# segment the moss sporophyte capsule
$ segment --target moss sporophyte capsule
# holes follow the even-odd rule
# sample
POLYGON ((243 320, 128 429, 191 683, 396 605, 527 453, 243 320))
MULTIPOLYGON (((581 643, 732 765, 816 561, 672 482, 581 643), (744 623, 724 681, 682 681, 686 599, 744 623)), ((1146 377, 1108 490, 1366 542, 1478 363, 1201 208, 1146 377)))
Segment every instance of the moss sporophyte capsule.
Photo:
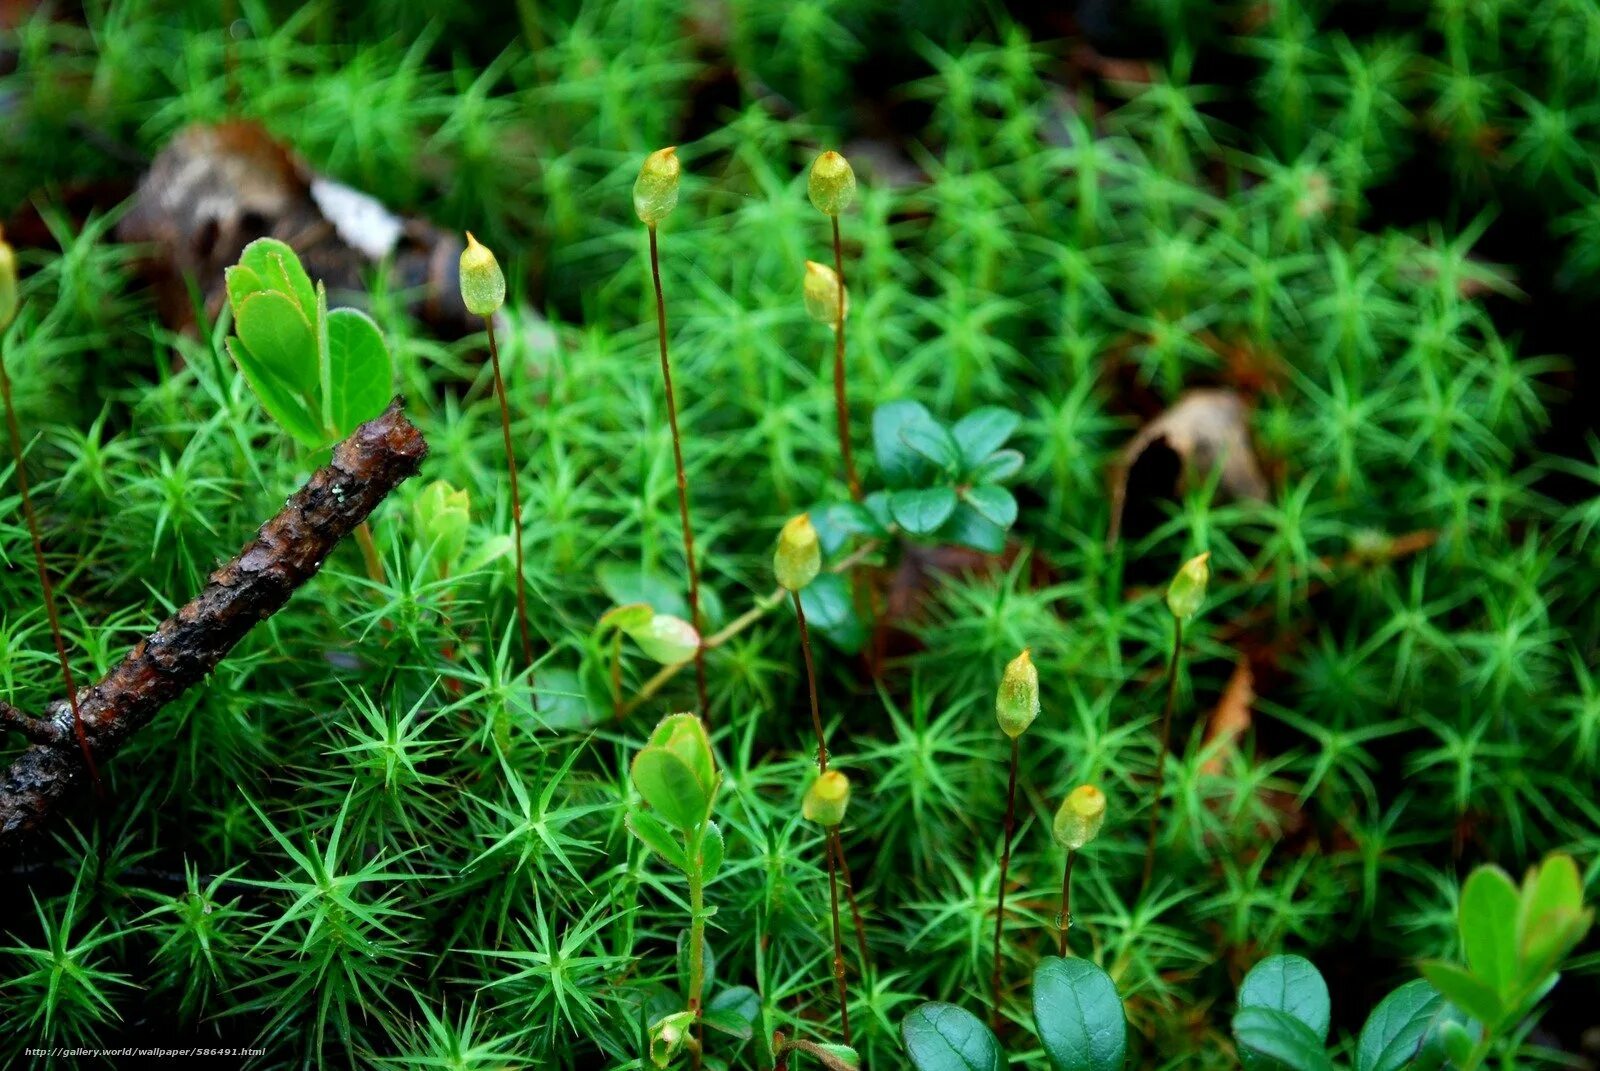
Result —
POLYGON ((1032 660, 1030 649, 1025 649, 1006 666, 996 697, 996 716, 1002 731, 1013 739, 1020 737, 1040 713, 1039 681, 1037 669, 1032 660))
POLYGON ((788 521, 781 531, 774 557, 774 569, 778 583, 788 591, 797 592, 805 588, 819 574, 821 566, 820 540, 808 514, 801 514, 788 521))
POLYGON ((0 229, 0 331, 4 331, 15 317, 19 302, 19 289, 16 259, 13 250, 5 240, 3 230, 0 229))
POLYGON ((1210 573, 1208 562, 1211 553, 1205 552, 1186 561, 1173 579, 1166 593, 1166 600, 1170 613, 1181 621, 1186 621, 1197 613, 1203 603, 1206 594, 1210 573))
POLYGON ((468 312, 481 317, 489 317, 502 307, 506 292, 505 278, 492 251, 480 243, 468 231, 467 244, 460 257, 459 272, 461 295, 468 312))
POLYGON ((838 826, 843 821, 849 800, 851 788, 848 778, 841 772, 831 769, 818 775, 809 788, 802 803, 803 818, 827 827, 838 826))
POLYGON ((678 202, 681 165, 674 146, 654 151, 646 158, 633 189, 634 208, 638 218, 652 228, 673 211, 678 202))
POLYGON ((1102 826, 1107 806, 1106 796, 1095 785, 1081 785, 1074 789, 1062 803, 1054 819, 1052 833, 1058 844, 1071 851, 1079 850, 1098 836, 1102 826))
POLYGON ((856 179, 852 168, 844 156, 835 151, 830 150, 820 154, 814 162, 809 176, 808 191, 811 202, 821 212, 829 216, 837 216, 846 209, 853 200, 856 188, 856 179))
MULTIPOLYGON (((814 261, 806 261, 803 290, 804 302, 807 314, 816 322, 832 326, 837 325, 840 320, 840 284, 838 276, 832 268, 814 261)), ((848 316, 848 294, 845 298, 844 311, 848 316)))

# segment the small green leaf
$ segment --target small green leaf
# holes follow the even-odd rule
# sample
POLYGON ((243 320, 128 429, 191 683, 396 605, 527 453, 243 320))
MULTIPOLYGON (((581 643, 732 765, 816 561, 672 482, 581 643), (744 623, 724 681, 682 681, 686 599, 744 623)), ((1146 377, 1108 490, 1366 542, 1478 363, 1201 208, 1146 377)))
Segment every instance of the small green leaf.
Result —
POLYGON ((808 513, 819 538, 823 555, 832 555, 844 547, 853 535, 880 537, 886 534, 886 530, 863 505, 853 502, 843 503, 830 503, 813 507, 808 513))
POLYGON ((236 319, 240 307, 245 298, 268 289, 265 283, 255 271, 241 265, 234 265, 225 269, 225 288, 228 295, 229 305, 236 319))
POLYGON ((1356 1071, 1402 1071, 1421 1053, 1429 1034, 1440 1020, 1447 1005, 1443 996, 1425 979, 1416 979, 1395 989, 1377 1005, 1362 1028, 1356 1050, 1356 1071))
POLYGON ((1493 866, 1479 866, 1472 871, 1462 888, 1459 912, 1459 928, 1468 965, 1475 976, 1504 998, 1518 983, 1517 925, 1519 910, 1518 890, 1512 880, 1503 870, 1493 866))
POLYGON ((904 432, 909 428, 939 428, 937 422, 923 405, 915 401, 903 400, 888 403, 877 408, 873 416, 873 438, 876 457, 886 483, 892 488, 917 487, 935 468, 905 441, 904 432))
POLYGON ((337 308, 328 314, 326 323, 330 362, 330 407, 334 430, 339 438, 347 437, 361 424, 379 415, 393 397, 393 370, 389 350, 377 325, 366 314, 352 308, 337 308))
POLYGON ((746 1040, 752 1036, 752 1026, 760 1012, 760 996, 748 986, 736 986, 720 991, 707 1003, 703 1017, 707 1027, 746 1040))
POLYGON ((1023 468, 1025 461, 1024 457, 1019 451, 1012 449, 1004 449, 996 452, 972 469, 968 475, 970 480, 975 483, 1003 483, 1015 477, 1023 468))
POLYGON ((653 609, 646 603, 631 603, 611 608, 602 615, 596 624, 596 630, 600 632, 616 629, 629 634, 647 627, 655 615, 653 609))
POLYGON ((1419 965, 1420 972, 1442 995, 1469 1016, 1491 1030, 1498 1026, 1505 1012, 1499 995, 1492 986, 1457 965, 1441 961, 1426 961, 1419 965))
POLYGON ((920 490, 905 490, 892 492, 889 499, 889 506, 896 522, 910 534, 922 536, 931 535, 950 518, 958 503, 957 496, 953 488, 943 487, 920 490))
POLYGON ((1326 1053, 1322 1039, 1306 1024, 1291 1014, 1273 1007, 1258 1005, 1241 1008, 1233 1020, 1233 1033, 1241 1049, 1293 1071, 1334 1071, 1334 1065, 1326 1053))
POLYGON ((998 407, 983 407, 968 413, 957 422, 951 430, 959 449, 964 466, 969 470, 981 464, 1003 445, 1015 431, 1021 419, 1017 413, 998 407))
POLYGON ((275 378, 286 392, 304 400, 316 398, 319 384, 315 338, 311 324, 288 297, 278 293, 264 291, 247 296, 236 313, 235 332, 239 340, 263 372, 275 378))
POLYGON ((929 1002, 921 1005, 906 1016, 901 1025, 902 1038, 913 1065, 920 1071, 1004 1071, 1007 1063, 996 1038, 978 1018, 958 1006, 939 1002, 929 1002))
POLYGON ((1085 959, 1048 956, 1041 960, 1034 973, 1032 996, 1034 1018, 1042 1047, 1055 1071, 1120 1071, 1125 1060, 1127 1026, 1123 1005, 1112 980, 1101 968, 1085 959))
POLYGON ((935 422, 910 424, 901 431, 901 437, 907 446, 947 474, 954 475, 961 464, 961 453, 955 441, 944 427, 935 422))
POLYGON ((681 872, 687 873, 688 863, 686 854, 682 845, 667 825, 652 813, 637 809, 630 809, 625 820, 627 827, 638 839, 670 865, 681 872))
POLYGON ((724 859, 725 845, 723 835, 715 822, 707 822, 701 847, 701 869, 703 882, 708 885, 715 879, 724 859))
POLYGON ((992 483, 972 486, 961 497, 986 519, 1003 529, 1008 529, 1016 522, 1018 507, 1015 497, 1004 488, 992 483))
POLYGON ((664 821, 684 832, 691 831, 706 819, 711 800, 710 788, 699 783, 687 763, 676 754, 661 747, 646 747, 635 756, 632 766, 632 779, 641 796, 664 821))
POLYGON ((1442 1025, 1440 1032, 1442 1048, 1452 1065, 1459 1068, 1467 1066, 1471 1059, 1471 1055, 1476 1043, 1471 1033, 1466 1026, 1458 1022, 1451 1021, 1442 1025))
POLYGON ((1262 960, 1249 971, 1240 988, 1238 1000, 1240 1008, 1263 1007, 1277 1009, 1295 1018, 1309 1028, 1319 1041, 1325 1040, 1331 1021, 1331 1003, 1328 989, 1322 975, 1310 961, 1298 955, 1274 955, 1262 960))
POLYGON ((276 239, 260 238, 249 243, 241 253, 238 265, 253 272, 267 289, 280 294, 289 299, 310 323, 317 303, 314 288, 297 255, 289 245, 276 239))
POLYGON ((962 502, 955 510, 949 519, 936 535, 942 541, 970 547, 986 553, 997 554, 1004 550, 1006 538, 1005 530, 979 513, 968 503, 962 502))
POLYGON ((686 619, 690 616, 687 601, 676 580, 657 573, 644 571, 639 566, 608 562, 598 567, 596 575, 602 589, 614 604, 646 603, 656 611, 686 619))
POLYGON ((863 501, 863 506, 882 532, 887 534, 894 521, 888 504, 890 492, 881 490, 868 494, 863 501))
POLYGON ((647 657, 663 665, 674 665, 692 658, 700 645, 700 636, 689 622, 670 614, 654 614, 643 627, 626 630, 647 657))
POLYGON ((1517 924, 1520 988, 1530 988, 1559 966, 1560 962, 1585 935, 1592 920, 1592 912, 1585 912, 1583 905, 1583 884, 1575 863, 1569 855, 1552 854, 1526 877, 1521 891, 1517 924))
POLYGON ((292 393, 279 378, 271 374, 256 361, 246 346, 237 338, 228 338, 226 348, 268 415, 297 441, 309 448, 316 449, 326 444, 318 422, 313 416, 304 400, 292 393))

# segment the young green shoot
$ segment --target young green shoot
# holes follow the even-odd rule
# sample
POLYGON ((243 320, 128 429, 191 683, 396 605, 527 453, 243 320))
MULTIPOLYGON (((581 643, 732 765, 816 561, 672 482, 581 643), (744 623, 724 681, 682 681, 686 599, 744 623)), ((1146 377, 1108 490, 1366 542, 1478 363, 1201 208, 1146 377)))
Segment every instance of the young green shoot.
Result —
POLYGON ((1196 614, 1204 600, 1209 577, 1209 551, 1185 561, 1169 586, 1166 595, 1166 604, 1173 619, 1173 642, 1167 672, 1166 692, 1159 734, 1156 778, 1150 816, 1144 865, 1140 888, 1141 894, 1147 889, 1153 875, 1153 864, 1164 785, 1165 769, 1170 741, 1171 723, 1175 705, 1185 622, 1196 614))
POLYGON ((5 361, 5 334, 15 317, 19 307, 19 283, 15 255, 0 229, 0 396, 3 402, 17 485, 30 538, 47 618, 71 711, 74 732, 97 795, 103 797, 104 791, 83 725, 76 686, 64 640, 54 590, 45 556, 41 531, 26 473, 20 426, 15 413, 11 384, 5 361))
POLYGON ((694 715, 679 713, 663 719, 631 764, 631 778, 635 788, 650 810, 631 808, 627 817, 628 827, 644 844, 685 875, 690 893, 689 967, 687 1011, 695 1026, 693 1039, 675 1036, 667 1040, 672 1045, 687 1043, 694 1067, 700 1067, 703 1044, 701 1025, 703 991, 705 987, 705 923, 709 915, 705 907, 705 888, 715 877, 723 860, 724 844, 720 830, 710 817, 721 780, 702 720, 694 715))
MULTIPOLYGON (((649 154, 632 189, 635 212, 647 228, 651 272, 656 306, 659 355, 672 442, 680 520, 689 584, 688 593, 691 623, 698 633, 704 631, 700 608, 699 579, 680 431, 668 349, 666 312, 659 264, 658 225, 677 206, 681 168, 675 147, 668 147, 649 154)), ((701 717, 710 718, 704 662, 704 646, 699 646, 694 653, 697 695, 701 717)))
POLYGON ((1106 808, 1106 798, 1101 790, 1093 785, 1084 784, 1077 787, 1065 798, 1053 821, 1052 834, 1057 843, 1066 850, 1061 895, 1061 908, 1057 918, 1059 955, 1065 958, 1069 953, 1068 935, 1072 925, 1071 904, 1071 880, 1075 854, 1097 837, 1103 824, 1106 808))
POLYGON ((1039 678, 1029 649, 1025 649, 1006 666, 996 695, 996 716, 1000 727, 1011 742, 1004 832, 1000 860, 998 894, 991 986, 992 992, 991 1020, 996 1029, 999 1025, 1002 988, 1002 960, 1001 951, 1005 912, 1006 887, 1015 821, 1015 808, 1020 738, 1040 712, 1039 678))
MULTIPOLYGON (((852 168, 844 156, 829 149, 813 162, 808 183, 808 194, 814 206, 830 219, 834 259, 832 291, 820 310, 812 312, 813 317, 833 327, 835 344, 833 373, 837 428, 842 460, 852 500, 860 501, 863 496, 851 449, 845 364, 847 297, 839 216, 854 199, 856 180, 852 168)), ((806 287, 808 310, 812 304, 813 277, 820 278, 808 261, 806 287)))
MULTIPOLYGON (((499 404, 504 449, 509 477, 514 531, 515 590, 519 633, 524 663, 530 669, 530 690, 533 686, 532 669, 534 658, 528 615, 524 566, 524 536, 518 467, 513 442, 510 409, 499 356, 493 315, 504 305, 506 286, 504 275, 493 253, 467 232, 467 245, 460 257, 460 285, 462 299, 469 312, 483 319, 486 331, 495 392, 499 404)), ((534 706, 538 705, 535 691, 534 706)))

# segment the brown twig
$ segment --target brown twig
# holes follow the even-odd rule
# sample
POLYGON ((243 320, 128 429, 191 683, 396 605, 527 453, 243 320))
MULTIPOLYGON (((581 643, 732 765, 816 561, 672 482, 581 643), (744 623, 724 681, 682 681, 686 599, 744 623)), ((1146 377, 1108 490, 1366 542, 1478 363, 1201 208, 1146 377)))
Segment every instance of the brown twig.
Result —
MULTIPOLYGON (((659 352, 674 455, 676 483, 683 543, 687 564, 691 623, 700 636, 703 624, 700 610, 699 579, 689 507, 686 473, 683 459, 675 398, 668 352, 666 314, 659 265, 657 229, 654 225, 648 225, 650 263, 656 301, 659 352)), ((705 724, 710 725, 703 651, 707 645, 703 642, 696 647, 694 657, 699 713, 705 724)))
MULTIPOLYGON (((202 680, 256 624, 278 611, 298 588, 314 576, 337 544, 368 516, 399 483, 417 472, 428 448, 419 430, 407 420, 398 397, 381 416, 363 425, 334 449, 331 463, 317 472, 231 561, 212 573, 204 590, 137 644, 104 679, 81 693, 80 716, 91 754, 106 760, 165 706, 202 680)), ((55 810, 73 797, 86 767, 72 746, 63 704, 56 703, 50 720, 59 727, 60 737, 52 742, 36 742, 0 776, 0 850, 10 851, 42 827, 55 810)))

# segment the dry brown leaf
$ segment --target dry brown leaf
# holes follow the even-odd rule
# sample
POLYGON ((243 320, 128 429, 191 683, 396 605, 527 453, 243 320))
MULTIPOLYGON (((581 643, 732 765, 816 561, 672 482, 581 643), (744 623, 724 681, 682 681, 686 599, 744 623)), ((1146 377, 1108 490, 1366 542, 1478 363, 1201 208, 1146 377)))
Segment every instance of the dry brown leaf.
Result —
POLYGON ((1254 688, 1254 675, 1248 659, 1240 656, 1221 697, 1208 719, 1204 742, 1206 751, 1213 752, 1203 763, 1202 772, 1216 775, 1222 771, 1227 756, 1233 749, 1233 743, 1252 725, 1252 705, 1256 695, 1254 688))
POLYGON ((1255 454, 1249 430, 1249 407, 1240 393, 1225 389, 1200 389, 1187 392, 1179 401, 1146 425, 1123 450, 1112 472, 1112 513, 1109 541, 1115 543, 1120 536, 1129 485, 1142 461, 1149 460, 1157 475, 1147 485, 1154 494, 1181 494, 1195 480, 1204 480, 1220 466, 1220 488, 1230 497, 1256 499, 1265 498, 1269 488, 1255 454), (1166 467, 1154 459, 1161 454, 1167 455, 1166 467), (1173 470, 1170 487, 1166 487, 1168 466, 1173 470))

